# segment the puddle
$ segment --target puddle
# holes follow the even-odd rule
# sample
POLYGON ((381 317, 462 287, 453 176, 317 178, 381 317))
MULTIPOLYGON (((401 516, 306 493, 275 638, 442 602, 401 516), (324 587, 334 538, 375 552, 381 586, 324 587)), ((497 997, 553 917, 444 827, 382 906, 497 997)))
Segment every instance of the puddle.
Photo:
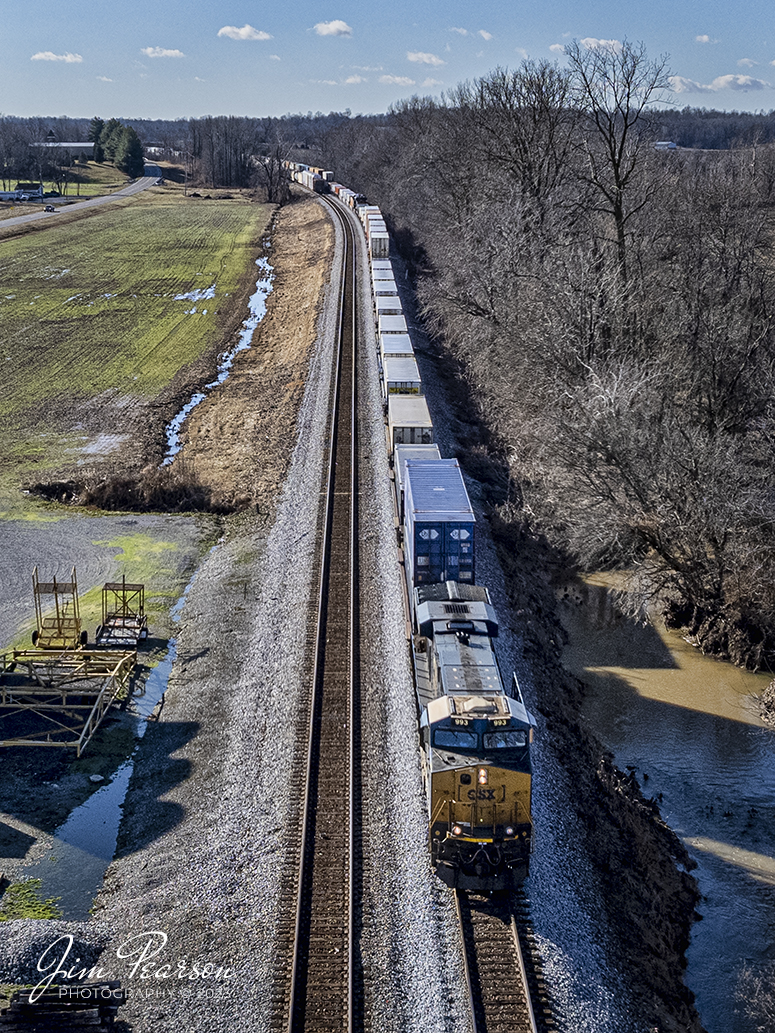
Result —
MULTIPOLYGON (((165 431, 168 447, 162 466, 169 465, 182 447, 181 434, 183 425, 190 412, 206 398, 209 391, 223 383, 227 378, 236 357, 240 352, 250 348, 254 331, 265 315, 267 299, 272 290, 273 269, 267 258, 263 257, 256 260, 260 273, 256 283, 256 290, 249 300, 250 315, 243 321, 242 328, 237 344, 219 360, 217 378, 206 385, 204 391, 195 393, 170 422, 165 431)), ((177 299, 198 300, 214 297, 215 286, 201 291, 193 291, 186 295, 178 295, 177 299)))
MULTIPOLYGON (((142 694, 133 695, 122 717, 134 726, 135 743, 131 755, 117 770, 108 784, 102 786, 70 814, 66 821, 55 831, 53 843, 48 855, 19 872, 19 879, 41 879, 40 895, 45 899, 55 897, 64 918, 70 920, 84 920, 88 918, 92 903, 103 882, 105 872, 114 856, 123 807, 134 766, 135 755, 146 730, 148 720, 165 693, 176 654, 176 639, 169 639, 167 654, 148 675, 142 694)), ((181 598, 170 611, 174 621, 179 619, 192 579, 181 598)))

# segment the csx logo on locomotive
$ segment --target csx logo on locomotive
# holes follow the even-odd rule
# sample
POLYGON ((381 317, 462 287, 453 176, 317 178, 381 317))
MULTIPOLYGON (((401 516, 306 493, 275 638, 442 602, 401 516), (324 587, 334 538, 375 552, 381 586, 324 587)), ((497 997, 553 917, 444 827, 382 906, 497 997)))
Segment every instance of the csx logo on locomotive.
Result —
MULTIPOLYGON (((474 801, 475 799, 484 800, 495 800, 495 789, 482 789, 480 788, 476 790, 471 789, 466 793, 467 799, 474 801)), ((505 785, 503 788, 502 786, 503 794, 501 798, 501 803, 505 798, 505 785)))

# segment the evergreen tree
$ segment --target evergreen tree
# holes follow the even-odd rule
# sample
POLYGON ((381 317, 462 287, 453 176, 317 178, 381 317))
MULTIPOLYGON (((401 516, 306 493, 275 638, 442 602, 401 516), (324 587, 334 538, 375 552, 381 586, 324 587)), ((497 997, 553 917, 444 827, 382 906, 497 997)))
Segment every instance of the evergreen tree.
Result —
POLYGON ((100 163, 104 162, 104 148, 101 142, 101 138, 105 125, 104 120, 94 115, 90 123, 87 139, 94 142, 93 155, 94 161, 100 163))
POLYGON ((112 163, 115 159, 115 155, 125 127, 118 119, 112 118, 104 126, 100 135, 100 143, 104 151, 105 158, 112 163))
POLYGON ((144 166, 144 150, 136 131, 130 127, 125 127, 122 132, 116 149, 114 161, 117 168, 132 178, 143 176, 144 166))

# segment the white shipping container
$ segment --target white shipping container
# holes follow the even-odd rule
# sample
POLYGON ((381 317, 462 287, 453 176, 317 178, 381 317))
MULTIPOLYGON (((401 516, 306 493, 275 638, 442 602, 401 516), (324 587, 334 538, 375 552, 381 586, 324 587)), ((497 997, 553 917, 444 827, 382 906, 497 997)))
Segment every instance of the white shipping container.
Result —
POLYGON ((367 239, 371 239, 372 236, 378 233, 387 233, 387 229, 386 224, 382 221, 370 220, 366 225, 366 233, 367 239))
POLYGON ((374 205, 360 205, 357 209, 357 213, 361 221, 364 225, 370 215, 377 215, 381 217, 380 209, 374 205))
POLYGON ((404 315, 381 315, 378 319, 378 332, 381 334, 400 334, 407 335, 408 329, 404 315))
POLYGON ((434 431, 425 397, 408 395, 389 395, 388 400, 388 437, 390 452, 397 444, 434 444, 434 431))
POLYGON ((394 281, 394 274, 392 268, 388 269, 373 269, 371 275, 372 283, 380 281, 389 280, 394 281))
POLYGON ((380 356, 383 364, 388 357, 414 357, 414 351, 411 340, 408 334, 394 333, 387 333, 385 334, 380 334, 380 356))
POLYGON ((369 245, 371 256, 381 258, 387 258, 389 255, 390 240, 389 235, 386 233, 372 233, 369 240, 369 245))
POLYGON ((401 302, 397 295, 393 296, 384 296, 380 295, 374 297, 374 308, 378 320, 380 316, 403 316, 403 311, 401 302))
POLYGON ((375 297, 384 296, 398 296, 397 286, 394 279, 378 280, 373 282, 372 287, 373 293, 375 297))
POLYGON ((423 387, 416 361, 413 357, 387 357, 384 362, 382 376, 383 394, 386 398, 391 395, 423 395, 423 387))

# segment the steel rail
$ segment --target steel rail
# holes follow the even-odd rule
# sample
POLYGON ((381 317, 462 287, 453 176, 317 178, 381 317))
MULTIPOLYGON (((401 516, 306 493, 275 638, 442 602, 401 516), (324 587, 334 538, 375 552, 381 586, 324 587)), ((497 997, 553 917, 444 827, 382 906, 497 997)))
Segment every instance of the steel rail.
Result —
POLYGON ((453 893, 463 949, 464 972, 469 1000, 473 1033, 499 1033, 502 1029, 513 1033, 540 1033, 531 993, 526 961, 521 946, 517 921, 511 904, 505 903, 499 907, 491 899, 477 906, 471 903, 468 909, 471 913, 467 918, 462 901, 466 896, 455 889, 453 893), (513 949, 511 953, 512 963, 507 960, 509 940, 513 949), (481 917, 475 922, 471 916, 475 913, 481 917))
MULTIPOLYGON (((351 497, 350 520, 350 672, 350 854, 349 879, 350 888, 348 966, 348 1033, 356 1033, 356 991, 357 969, 355 954, 357 912, 355 897, 358 875, 357 871, 360 812, 355 809, 360 785, 359 759, 360 755, 360 661, 358 649, 359 637, 359 560, 358 537, 359 515, 358 434, 357 294, 355 268, 355 240, 350 226, 352 245, 350 257, 352 264, 352 308, 351 317, 352 339, 351 410, 351 472, 350 485, 351 497)), ((347 236, 346 219, 332 204, 347 236)))
MULTIPOLYGON (((329 633, 333 639, 329 617, 331 581, 338 573, 332 566, 332 552, 335 546, 334 521, 342 503, 336 495, 349 494, 348 547, 350 573, 347 607, 347 663, 348 778, 350 785, 348 814, 347 913, 341 916, 347 945, 346 968, 347 978, 346 1005, 346 1027, 353 1031, 353 1007, 356 970, 354 951, 354 930, 356 910, 353 894, 356 860, 354 782, 357 761, 358 703, 354 689, 357 684, 357 463, 355 387, 355 336, 354 241, 346 219, 331 205, 343 229, 342 288, 337 325, 333 400, 325 490, 323 530, 314 648, 314 657, 307 751, 307 775, 304 793, 301 852, 297 886, 295 931, 287 1025, 287 1033, 298 1033, 315 1025, 319 1028, 345 1028, 329 1018, 328 1023, 309 1007, 312 935, 307 943, 302 942, 312 919, 316 851, 314 843, 314 832, 324 816, 320 797, 322 705, 329 633), (340 453, 340 434, 346 434, 341 395, 352 393, 349 418, 350 454, 345 457, 340 453), (337 480, 337 465, 351 464, 346 490, 337 480), (352 350, 351 385, 343 377, 343 367, 350 361, 348 349, 352 350), (347 313, 348 283, 353 311, 347 313), (343 339, 351 324, 352 340, 343 339)), ((335 973, 324 977, 336 983, 335 973)), ((330 954, 339 954, 339 947, 334 947, 330 954)))
POLYGON ((538 1027, 532 999, 532 995, 528 980, 527 969, 520 941, 519 932, 515 915, 512 912, 511 919, 511 930, 518 961, 520 975, 525 996, 526 1004, 529 1014, 531 1033, 538 1033, 538 1027))
POLYGON ((477 1019, 477 1010, 475 1006, 475 998, 469 962, 469 953, 466 944, 464 932, 464 921, 460 904, 460 895, 457 890, 453 890, 453 897, 463 951, 463 963, 465 980, 470 1008, 470 1013, 473 1033, 480 1033, 479 1026, 477 1019))

